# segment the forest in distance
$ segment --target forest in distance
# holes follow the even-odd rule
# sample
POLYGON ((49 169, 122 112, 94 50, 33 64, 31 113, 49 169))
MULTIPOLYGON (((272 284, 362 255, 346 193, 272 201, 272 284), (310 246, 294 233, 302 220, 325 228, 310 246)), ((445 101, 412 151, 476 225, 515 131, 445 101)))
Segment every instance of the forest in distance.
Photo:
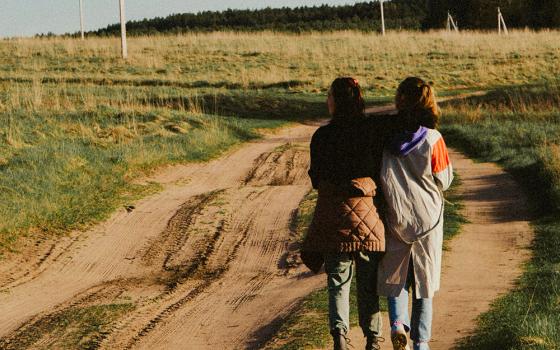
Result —
MULTIPOLYGON (((377 31, 381 28, 380 11, 377 1, 356 3, 352 5, 331 6, 327 5, 309 7, 305 6, 293 8, 270 8, 251 10, 206 11, 197 13, 172 14, 166 17, 129 21, 127 25, 129 34, 135 36, 171 33, 224 31, 258 31, 267 30, 287 32, 327 31, 348 30, 377 31)), ((448 11, 453 15, 461 29, 484 30, 496 28, 497 10, 500 6, 509 27, 516 28, 546 29, 560 27, 560 1, 552 0, 394 0, 385 2, 385 15, 387 28, 401 30, 421 30, 440 29, 445 26, 448 11)), ((120 35, 120 24, 114 24, 88 33, 89 35, 104 36, 120 35)))

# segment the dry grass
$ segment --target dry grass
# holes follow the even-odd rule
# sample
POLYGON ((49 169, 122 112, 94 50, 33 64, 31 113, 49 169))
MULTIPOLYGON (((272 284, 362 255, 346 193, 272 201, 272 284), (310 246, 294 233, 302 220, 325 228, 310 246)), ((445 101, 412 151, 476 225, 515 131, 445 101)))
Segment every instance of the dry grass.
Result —
POLYGON ((75 39, 20 39, 0 42, 0 79, 28 79, 36 88, 24 91, 40 97, 40 81, 44 78, 52 79, 102 82, 106 84, 184 84, 209 88, 234 86, 243 88, 299 81, 301 90, 323 89, 336 75, 352 75, 358 77, 371 94, 391 93, 402 78, 411 74, 423 76, 435 82, 441 89, 476 88, 506 84, 520 84, 551 77, 560 70, 560 31, 541 32, 517 31, 506 37, 495 34, 470 32, 460 34, 441 32, 423 33, 393 32, 385 37, 348 31, 325 34, 234 33, 228 32, 174 36, 139 37, 130 39, 130 60, 125 62, 118 59, 118 40, 110 38, 90 38, 84 43, 75 39))

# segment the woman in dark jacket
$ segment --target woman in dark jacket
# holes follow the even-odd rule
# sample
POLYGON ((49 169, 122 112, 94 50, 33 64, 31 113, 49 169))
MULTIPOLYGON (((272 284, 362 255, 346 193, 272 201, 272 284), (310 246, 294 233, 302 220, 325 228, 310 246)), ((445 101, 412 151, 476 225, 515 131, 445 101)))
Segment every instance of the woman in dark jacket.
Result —
POLYGON ((381 329, 381 317, 376 287, 378 262, 385 247, 384 227, 377 210, 377 186, 385 140, 389 137, 394 120, 389 124, 389 117, 376 117, 366 118, 364 100, 358 82, 352 78, 338 78, 333 82, 329 92, 328 105, 332 119, 329 124, 318 129, 312 138, 311 147, 311 167, 309 172, 314 188, 318 189, 319 196, 314 217, 303 247, 302 257, 317 255, 324 257, 329 295, 329 322, 335 349, 346 349, 347 335, 349 328, 349 296, 352 277, 356 273, 358 304, 360 325, 367 340, 366 350, 379 349, 381 329))

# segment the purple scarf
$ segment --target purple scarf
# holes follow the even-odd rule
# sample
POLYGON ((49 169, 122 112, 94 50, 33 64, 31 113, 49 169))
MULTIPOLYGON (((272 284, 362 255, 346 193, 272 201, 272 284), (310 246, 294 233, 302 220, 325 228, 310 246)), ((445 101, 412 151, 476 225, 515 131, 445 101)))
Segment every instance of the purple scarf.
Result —
POLYGON ((428 133, 428 129, 422 126, 415 132, 403 132, 397 135, 392 141, 390 150, 393 153, 400 156, 405 156, 412 152, 422 141, 426 139, 428 133))

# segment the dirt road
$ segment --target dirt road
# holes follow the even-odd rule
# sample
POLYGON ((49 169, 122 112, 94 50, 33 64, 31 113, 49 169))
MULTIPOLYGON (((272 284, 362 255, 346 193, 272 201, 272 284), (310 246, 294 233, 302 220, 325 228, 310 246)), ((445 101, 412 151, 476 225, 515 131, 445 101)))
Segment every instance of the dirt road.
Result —
MULTIPOLYGON (((0 267, 0 349, 60 347, 61 331, 49 326, 66 315, 91 306, 121 304, 134 305, 134 309, 119 316, 112 329, 105 329, 92 341, 96 348, 113 349, 256 349, 272 333, 301 297, 324 284, 324 276, 311 276, 304 268, 290 265, 294 239, 290 226, 296 207, 310 188, 306 173, 308 162, 307 144, 317 125, 298 125, 244 146, 211 163, 169 167, 150 180, 164 185, 164 191, 137 202, 133 211, 121 210, 106 222, 86 232, 53 242, 37 242, 33 256, 18 257, 0 267)), ((452 251, 446 258, 445 288, 436 304, 435 343, 443 350, 461 335, 455 329, 465 330, 472 326, 472 319, 486 308, 495 295, 506 290, 518 272, 517 267, 527 254, 517 254, 517 247, 526 245, 531 235, 526 221, 516 222, 525 214, 502 210, 509 205, 504 194, 516 193, 513 182, 495 167, 473 164, 455 154, 456 167, 463 177, 468 217, 472 222, 452 245, 452 251), (481 289, 474 289, 482 274, 490 277, 481 289), (508 187, 502 191, 495 191, 495 184, 508 187)))
POLYGON ((108 221, 77 237, 65 239, 53 246, 45 246, 41 255, 19 264, 17 279, 10 268, 1 269, 0 318, 0 349, 23 349, 34 342, 44 345, 56 344, 56 336, 47 324, 64 313, 92 305, 124 302, 137 304, 135 310, 121 318, 116 326, 97 339, 96 346, 103 348, 220 349, 254 347, 271 332, 298 299, 320 286, 323 281, 322 276, 310 276, 302 267, 292 268, 288 259, 294 238, 290 229, 291 219, 300 202, 310 188, 306 172, 309 160, 307 144, 317 125, 298 125, 281 131, 258 142, 247 144, 221 159, 205 164, 195 164, 170 168, 150 180, 164 184, 165 190, 136 204, 133 212, 119 211, 108 221))
MULTIPOLYGON (((469 334, 474 329, 477 316, 488 310, 491 302, 509 290, 521 272, 521 266, 529 257, 529 247, 534 234, 529 224, 529 216, 526 199, 512 177, 494 164, 486 163, 476 163, 457 152, 452 152, 451 156, 454 167, 461 177, 462 184, 459 190, 464 200, 464 214, 469 223, 463 226, 461 233, 450 242, 449 249, 444 255, 443 266, 442 288, 434 300, 434 313, 433 336, 431 346, 432 350, 445 350, 452 349, 455 342, 469 334)), ((360 329, 353 329, 351 334, 352 342, 357 349, 363 348, 364 341, 360 329)), ((392 349, 389 338, 388 317, 384 316, 386 340, 383 349, 392 349)))

